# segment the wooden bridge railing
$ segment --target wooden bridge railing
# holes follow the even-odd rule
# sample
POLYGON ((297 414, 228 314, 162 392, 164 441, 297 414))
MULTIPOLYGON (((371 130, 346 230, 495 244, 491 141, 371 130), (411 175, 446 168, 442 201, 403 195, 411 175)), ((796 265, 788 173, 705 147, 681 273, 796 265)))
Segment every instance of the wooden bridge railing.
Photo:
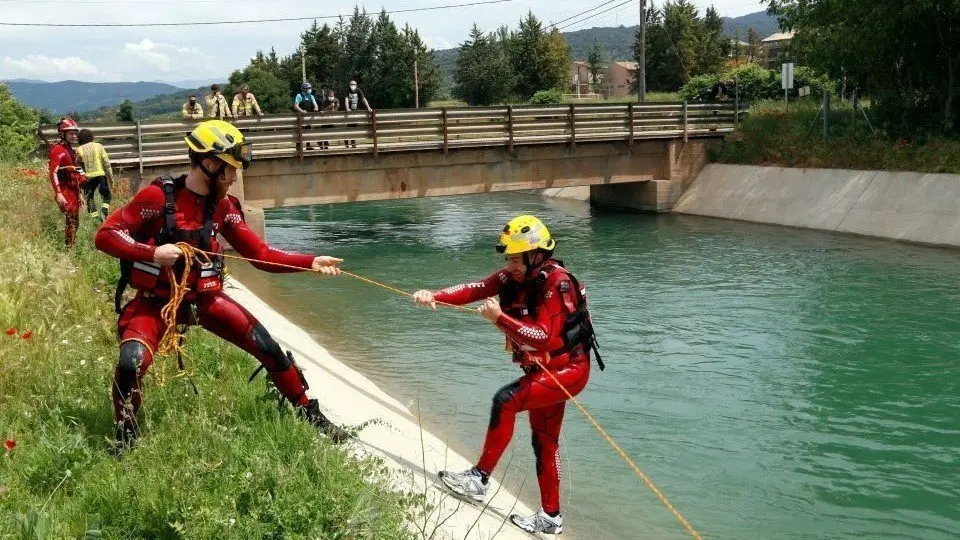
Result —
MULTIPOLYGON (((631 103, 627 104, 527 105, 490 107, 378 110, 371 113, 341 111, 306 115, 280 114, 231 120, 254 145, 254 159, 295 158, 362 153, 439 150, 445 153, 457 148, 506 147, 512 151, 516 145, 565 144, 572 146, 583 142, 623 140, 629 145, 639 139, 710 137, 733 131, 741 109, 733 103, 631 103)), ((149 120, 133 123, 88 123, 81 126, 92 129, 117 166, 138 167, 186 163, 188 159, 183 138, 197 122, 185 120, 149 120)), ((49 140, 56 140, 55 127, 45 125, 40 131, 49 140)))

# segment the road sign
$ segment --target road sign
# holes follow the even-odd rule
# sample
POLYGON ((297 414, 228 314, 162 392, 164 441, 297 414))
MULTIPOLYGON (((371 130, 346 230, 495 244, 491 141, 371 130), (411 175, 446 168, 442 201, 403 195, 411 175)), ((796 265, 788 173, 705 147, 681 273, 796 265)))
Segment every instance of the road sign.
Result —
POLYGON ((786 90, 794 88, 794 63, 784 63, 782 66, 782 89, 786 90))

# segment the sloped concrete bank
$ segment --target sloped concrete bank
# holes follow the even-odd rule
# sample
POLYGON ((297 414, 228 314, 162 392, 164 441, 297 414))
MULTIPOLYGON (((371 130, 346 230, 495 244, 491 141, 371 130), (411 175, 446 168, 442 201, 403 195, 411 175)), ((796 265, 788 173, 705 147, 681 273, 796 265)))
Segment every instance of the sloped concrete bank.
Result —
MULTIPOLYGON (((341 425, 355 426, 370 422, 358 435, 358 440, 350 444, 357 455, 372 455, 382 458, 389 468, 396 489, 425 496, 430 508, 426 515, 419 516, 410 523, 410 529, 419 538, 470 540, 487 540, 494 537, 504 540, 519 540, 533 538, 508 522, 510 513, 529 514, 533 511, 496 481, 501 477, 491 478, 489 504, 485 507, 465 503, 449 495, 438 485, 437 472, 442 469, 465 470, 473 463, 450 449, 442 439, 423 429, 415 413, 387 394, 366 377, 340 362, 303 330, 281 315, 234 278, 229 278, 225 291, 259 319, 283 348, 293 352, 309 384, 311 397, 316 397, 330 419, 341 425)), ((541 538, 554 538, 552 534, 541 538)))
POLYGON ((704 168, 679 199, 672 211, 680 213, 849 233, 932 245, 960 247, 960 175, 832 169, 803 169, 734 165, 710 164, 704 168))

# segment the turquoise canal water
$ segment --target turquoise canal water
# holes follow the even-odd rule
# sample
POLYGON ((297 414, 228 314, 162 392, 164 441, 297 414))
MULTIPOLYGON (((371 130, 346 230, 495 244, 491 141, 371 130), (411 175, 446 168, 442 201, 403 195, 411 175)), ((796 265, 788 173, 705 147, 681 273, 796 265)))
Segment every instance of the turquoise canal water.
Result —
MULTIPOLYGON (((790 538, 959 538, 960 526, 960 253, 877 240, 685 216, 659 216, 603 212, 578 203, 507 194, 281 209, 268 212, 268 238, 280 247, 343 256, 349 270, 408 289, 435 288, 485 276, 503 261, 492 249, 504 221, 522 211, 541 215, 560 242, 557 254, 585 283, 608 370, 594 372, 582 400, 696 528, 708 538, 755 539, 790 538)), ((485 320, 470 314, 416 309, 408 300, 345 277, 321 280, 305 275, 272 276, 233 265, 235 275, 312 334, 341 360, 355 367, 414 409, 418 399, 429 427, 449 437, 457 449, 477 457, 494 391, 518 375, 503 351, 502 337, 485 320)), ((562 449, 566 538, 684 538, 684 530, 572 406, 567 408, 562 449)), ((524 499, 539 504, 525 414, 502 466, 512 457, 507 483, 517 487, 525 476, 524 499)))

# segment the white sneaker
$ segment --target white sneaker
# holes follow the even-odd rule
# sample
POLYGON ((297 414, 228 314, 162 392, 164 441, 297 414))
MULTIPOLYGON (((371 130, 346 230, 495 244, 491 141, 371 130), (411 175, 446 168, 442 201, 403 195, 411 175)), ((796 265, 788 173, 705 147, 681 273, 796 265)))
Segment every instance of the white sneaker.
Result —
POLYGON ((529 517, 525 517, 514 514, 510 516, 511 521, 520 528, 529 533, 562 534, 562 515, 558 515, 554 517, 549 516, 541 507, 536 513, 529 517))
POLYGON ((476 502, 481 503, 484 501, 487 487, 482 481, 480 473, 473 468, 461 473, 449 471, 441 471, 437 474, 443 482, 450 490, 459 495, 464 497, 468 497, 476 502))

